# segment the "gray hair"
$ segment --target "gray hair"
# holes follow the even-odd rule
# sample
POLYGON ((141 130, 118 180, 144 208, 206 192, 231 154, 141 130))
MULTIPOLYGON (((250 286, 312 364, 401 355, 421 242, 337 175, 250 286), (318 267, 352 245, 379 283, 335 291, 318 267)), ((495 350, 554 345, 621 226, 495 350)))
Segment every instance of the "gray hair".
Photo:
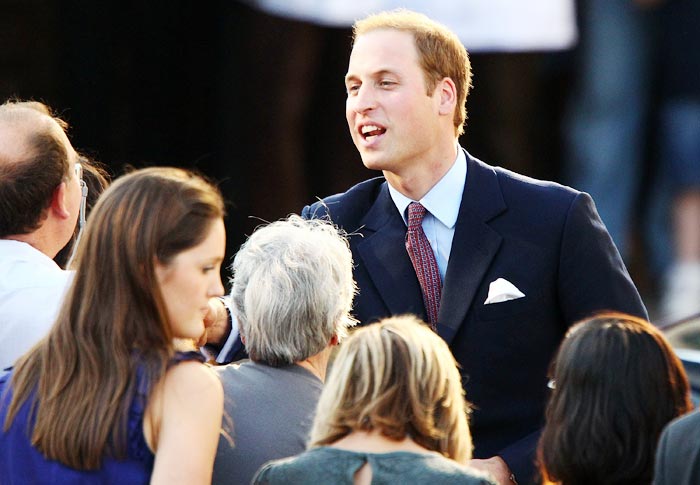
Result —
POLYGON ((352 257, 348 243, 343 234, 327 220, 305 220, 294 214, 285 219, 258 228, 243 245, 236 255, 231 268, 233 273, 231 294, 234 311, 251 360, 260 361, 273 366, 282 366, 305 360, 323 350, 335 334, 340 340, 347 335, 347 329, 357 322, 350 314, 356 287, 352 274, 352 257))

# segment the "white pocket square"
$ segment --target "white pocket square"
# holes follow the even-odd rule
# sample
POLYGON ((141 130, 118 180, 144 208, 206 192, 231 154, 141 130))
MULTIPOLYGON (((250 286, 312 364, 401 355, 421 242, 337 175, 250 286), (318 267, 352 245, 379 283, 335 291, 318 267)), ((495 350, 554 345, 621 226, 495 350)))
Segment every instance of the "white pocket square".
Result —
POLYGON ((510 282, 502 278, 499 278, 490 283, 488 296, 484 303, 485 304, 490 304, 503 302, 518 299, 526 296, 514 285, 510 282))

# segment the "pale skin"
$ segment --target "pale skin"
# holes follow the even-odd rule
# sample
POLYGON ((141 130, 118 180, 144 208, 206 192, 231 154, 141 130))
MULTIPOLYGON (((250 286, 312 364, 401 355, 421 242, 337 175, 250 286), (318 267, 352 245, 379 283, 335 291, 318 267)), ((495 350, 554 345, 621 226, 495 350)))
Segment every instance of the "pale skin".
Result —
MULTIPOLYGON (((346 103, 346 116, 351 135, 366 167, 382 171, 388 183, 404 195, 414 200, 420 200, 450 169, 457 156, 457 132, 452 120, 457 106, 457 94, 454 81, 448 77, 439 81, 432 92, 428 93, 417 50, 411 33, 389 29, 377 29, 361 35, 355 40, 345 81, 348 97, 346 103)), ((502 485, 511 484, 509 468, 502 458, 497 456, 487 459, 470 461, 473 467, 487 471, 502 485)))
POLYGON ((201 346, 207 343, 221 345, 225 340, 231 331, 231 322, 229 321, 228 314, 224 305, 218 298, 211 298, 208 303, 209 307, 209 312, 205 315, 204 320, 205 331, 198 341, 196 345, 201 346))
MULTIPOLYGON (((223 415, 223 388, 218 378, 210 368, 198 362, 189 361, 171 367, 152 392, 144 416, 143 430, 148 446, 156 454, 151 483, 158 484, 187 483, 210 483, 223 415)), ((178 253, 167 263, 155 262, 156 275, 168 316, 168 322, 175 337, 182 339, 196 339, 205 329, 203 321, 210 299, 223 294, 219 270, 225 252, 225 229, 222 219, 215 219, 210 225, 206 237, 197 245, 178 253)))
POLYGON ((457 139, 453 118, 457 98, 455 83, 447 77, 439 81, 432 93, 428 94, 423 72, 418 63, 418 55, 411 34, 392 30, 375 30, 359 36, 355 42, 345 80, 348 97, 346 103, 346 116, 351 135, 365 165, 370 169, 381 170, 389 183, 410 199, 419 200, 445 175, 456 159, 457 139), (373 136, 366 136, 365 131, 372 127, 379 128, 380 133, 373 136))
POLYGON ((155 462, 151 480, 151 484, 204 484, 211 483, 213 465, 220 433, 223 411, 223 390, 220 382, 211 369, 197 362, 184 362, 170 369, 161 383, 153 392, 144 416, 144 433, 148 446, 155 454, 155 462))

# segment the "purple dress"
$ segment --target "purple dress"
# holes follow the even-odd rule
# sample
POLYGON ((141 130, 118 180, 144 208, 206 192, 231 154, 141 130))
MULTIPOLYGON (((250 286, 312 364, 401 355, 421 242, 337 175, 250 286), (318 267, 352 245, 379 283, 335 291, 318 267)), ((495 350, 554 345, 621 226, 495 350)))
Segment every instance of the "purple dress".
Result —
MULTIPOLYGON (((154 455, 147 446, 143 432, 143 419, 149 391, 138 373, 136 389, 128 414, 127 454, 125 459, 120 460, 105 456, 100 469, 92 471, 82 471, 71 468, 57 461, 45 458, 30 442, 31 433, 27 426, 33 395, 22 405, 8 430, 2 432, 12 393, 10 386, 12 371, 0 376, 0 481, 3 485, 56 483, 65 484, 145 484, 149 483, 154 463, 154 455)), ((177 353, 170 365, 192 360, 203 362, 204 358, 197 352, 177 353)))

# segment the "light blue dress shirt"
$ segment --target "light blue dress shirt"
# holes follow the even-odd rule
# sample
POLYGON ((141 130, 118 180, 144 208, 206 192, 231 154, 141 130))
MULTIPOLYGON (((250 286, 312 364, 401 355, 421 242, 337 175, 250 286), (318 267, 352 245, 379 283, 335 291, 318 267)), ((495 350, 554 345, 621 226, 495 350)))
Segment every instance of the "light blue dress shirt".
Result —
MULTIPOLYGON (((462 148, 458 146, 456 161, 448 171, 419 202, 428 210, 421 224, 435 255, 441 277, 444 282, 449 259, 454 232, 467 176, 466 156, 462 148)), ((394 203, 407 225, 407 207, 413 200, 405 196, 389 184, 389 192, 394 203)))

